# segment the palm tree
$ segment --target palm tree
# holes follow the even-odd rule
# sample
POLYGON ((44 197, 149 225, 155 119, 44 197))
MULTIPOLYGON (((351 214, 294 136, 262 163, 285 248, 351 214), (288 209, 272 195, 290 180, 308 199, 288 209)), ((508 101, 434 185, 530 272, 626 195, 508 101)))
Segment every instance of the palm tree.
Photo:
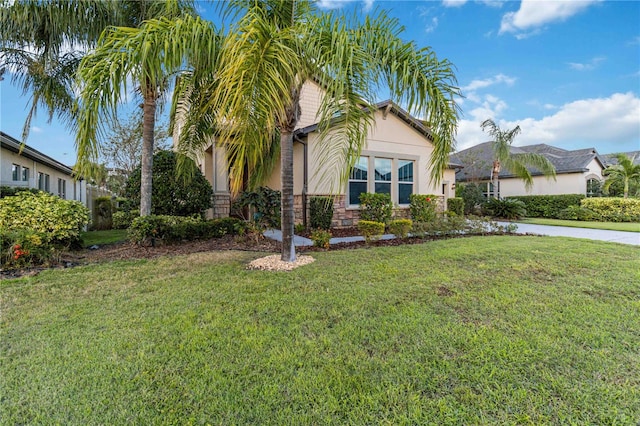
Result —
POLYGON ((344 182, 357 159, 373 122, 376 89, 385 86, 395 100, 430 123, 434 138, 435 150, 431 160, 432 179, 437 182, 446 166, 454 141, 459 110, 453 99, 459 94, 451 64, 446 60, 438 60, 432 51, 401 40, 402 26, 383 12, 362 21, 331 13, 319 13, 310 0, 230 0, 223 5, 225 16, 232 16, 238 19, 226 34, 215 76, 207 92, 207 101, 189 111, 192 117, 216 111, 217 139, 235 155, 230 172, 231 183, 239 184, 247 167, 261 166, 264 152, 274 152, 274 141, 280 148, 282 204, 282 261, 295 262, 293 191, 293 136, 300 114, 300 91, 306 80, 317 79, 326 91, 319 112, 319 129, 328 169, 339 173, 344 182))
POLYGON ((137 84, 137 90, 142 99, 143 127, 141 194, 140 215, 151 215, 152 166, 154 146, 154 130, 158 103, 168 86, 170 77, 185 67, 189 58, 207 53, 213 58, 218 38, 213 27, 196 16, 189 1, 170 0, 159 2, 132 2, 131 7, 146 6, 141 15, 144 20, 138 19, 138 27, 109 27, 103 33, 96 48, 82 60, 78 74, 81 89, 77 122, 78 128, 76 142, 78 150, 78 165, 80 173, 98 157, 99 139, 104 130, 104 123, 112 122, 127 94, 127 84, 132 81, 137 84))
POLYGON ((547 158, 540 154, 534 153, 522 153, 512 154, 511 149, 514 140, 521 130, 518 125, 514 129, 503 131, 492 119, 487 119, 481 125, 482 129, 490 134, 494 138, 491 142, 491 146, 493 153, 493 159, 491 175, 491 183, 493 186, 493 197, 498 198, 499 173, 504 169, 512 173, 517 177, 524 181, 526 189, 530 189, 533 184, 533 178, 529 167, 535 168, 539 170, 546 176, 555 178, 556 173, 553 165, 547 158))
POLYGON ((604 193, 607 195, 612 184, 621 184, 624 189, 624 198, 628 198, 630 185, 636 184, 640 184, 640 164, 634 164, 635 156, 631 157, 621 153, 618 153, 616 157, 618 164, 610 165, 603 171, 603 175, 607 176, 603 188, 604 193))

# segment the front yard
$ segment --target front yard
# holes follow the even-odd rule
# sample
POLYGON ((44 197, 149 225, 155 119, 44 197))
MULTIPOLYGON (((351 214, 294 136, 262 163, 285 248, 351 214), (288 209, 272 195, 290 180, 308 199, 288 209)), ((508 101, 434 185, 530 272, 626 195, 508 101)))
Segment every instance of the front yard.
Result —
POLYGON ((639 247, 560 238, 500 236, 443 240, 413 245, 311 253, 318 260, 291 272, 246 271, 245 263, 265 253, 230 251, 207 252, 155 259, 131 260, 43 272, 35 277, 0 281, 0 402, 2 424, 540 424, 635 424, 640 418, 640 253, 639 247))

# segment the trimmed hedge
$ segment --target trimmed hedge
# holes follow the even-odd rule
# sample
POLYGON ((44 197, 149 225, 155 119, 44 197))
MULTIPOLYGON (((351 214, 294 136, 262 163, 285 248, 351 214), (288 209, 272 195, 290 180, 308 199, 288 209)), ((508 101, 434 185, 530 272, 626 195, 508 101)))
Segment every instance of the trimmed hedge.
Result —
POLYGON ((393 210, 393 203, 389 194, 381 193, 363 193, 360 195, 361 211, 360 218, 365 221, 378 222, 385 224, 387 224, 391 218, 393 210))
POLYGON ((436 216, 437 204, 437 195, 410 194, 410 211, 411 217, 414 222, 428 222, 434 220, 436 216))
POLYGON ((92 229, 97 230, 107 230, 112 229, 113 225, 113 214, 115 207, 111 197, 106 196, 104 197, 99 197, 94 200, 92 229))
POLYGON ((519 196, 512 196, 507 198, 522 201, 525 206, 527 217, 560 218, 561 212, 571 206, 580 206, 581 201, 586 197, 581 194, 562 194, 560 195, 541 195, 519 196))
POLYGON ((459 216, 463 216, 464 214, 464 209, 465 205, 464 203, 464 199, 460 197, 455 197, 453 198, 448 198, 447 201, 447 210, 454 213, 459 216))
POLYGON ((29 192, 31 193, 36 194, 41 191, 39 189, 33 188, 18 187, 0 186, 0 199, 5 197, 14 196, 18 193, 21 192, 29 192))
POLYGON ((131 242, 141 245, 169 244, 182 241, 188 241, 201 239, 218 238, 228 234, 233 235, 245 233, 246 225, 242 220, 234 218, 226 218, 210 220, 203 220, 199 218, 191 217, 156 215, 138 217, 133 220, 128 235, 131 242))
POLYGON ((398 219, 390 222, 389 227, 389 231, 397 237, 400 238, 406 238, 411 230, 413 226, 413 221, 410 219, 398 219))
POLYGON ((333 197, 311 197, 309 206, 310 210, 310 224, 311 228, 317 229, 330 230, 334 212, 333 197))
POLYGON ((600 216, 602 221, 621 222, 640 222, 640 199, 630 198, 620 198, 605 197, 601 198, 586 198, 581 201, 581 207, 588 209, 600 216))
POLYGON ((364 237, 367 243, 378 238, 383 235, 385 228, 385 224, 381 222, 365 220, 360 220, 357 225, 360 232, 364 237))

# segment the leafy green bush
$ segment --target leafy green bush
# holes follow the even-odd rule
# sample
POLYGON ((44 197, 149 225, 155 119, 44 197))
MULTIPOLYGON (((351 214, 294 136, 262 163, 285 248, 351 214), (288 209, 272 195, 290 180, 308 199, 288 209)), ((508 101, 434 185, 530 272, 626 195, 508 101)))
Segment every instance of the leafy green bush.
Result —
POLYGON ((616 222, 640 222, 640 199, 632 198, 617 198, 608 197, 604 198, 586 198, 581 201, 581 206, 591 210, 601 216, 602 220, 616 222))
POLYGON ((30 192, 34 194, 36 194, 41 191, 40 190, 33 188, 18 187, 0 186, 0 198, 8 197, 10 196, 14 196, 18 193, 23 191, 30 192))
POLYGON ((402 238, 406 238, 411 230, 414 222, 410 219, 398 219, 390 222, 388 228, 389 226, 389 231, 397 237, 402 238))
POLYGON ((24 267, 39 266, 49 264, 55 253, 55 247, 49 242, 47 242, 47 236, 29 229, 21 229, 17 230, 0 230, 0 264, 2 268, 12 269, 24 267))
POLYGON ((413 222, 412 234, 417 237, 423 237, 431 235, 452 235, 460 233, 465 229, 467 223, 464 216, 452 215, 445 215, 441 216, 436 216, 432 221, 426 222, 413 222))
POLYGON ((414 222, 428 222, 434 220, 436 216, 437 206, 437 196, 433 195, 411 194, 410 197, 410 211, 411 217, 414 222))
POLYGON ((153 215, 135 218, 129 230, 128 236, 131 242, 141 245, 145 245, 168 244, 181 241, 188 241, 201 239, 218 238, 228 234, 231 235, 236 235, 244 233, 245 228, 244 224, 241 220, 234 218, 226 218, 210 220, 203 220, 198 217, 166 216, 161 215, 159 216, 153 215))
POLYGON ((558 216, 558 219, 570 220, 589 221, 598 221, 602 220, 602 216, 598 214, 592 210, 584 207, 578 206, 569 206, 569 207, 561 211, 558 216))
POLYGON ((456 192, 459 192, 460 192, 460 196, 464 201, 464 214, 468 215, 477 213, 482 210, 482 205, 486 202, 486 198, 481 187, 474 183, 467 183, 456 188, 456 192), (458 188, 462 188, 459 191, 458 188))
POLYGON ((315 228, 327 230, 331 227, 334 210, 333 199, 332 197, 310 197, 310 224, 311 228, 315 228))
POLYGON ((490 198, 484 205, 485 210, 493 217, 502 218, 511 220, 518 219, 526 215, 527 211, 523 202, 518 200, 508 198, 504 199, 490 198))
POLYGON ((393 210, 393 204, 389 194, 379 193, 362 193, 360 196, 361 211, 360 216, 361 220, 379 222, 387 224, 391 218, 393 210))
POLYGON ((0 199, 0 229, 9 230, 28 230, 45 237, 45 242, 60 246, 70 247, 80 243, 80 233, 89 222, 89 210, 78 201, 64 200, 58 197, 41 191, 36 194, 24 191, 17 193, 17 195, 0 199))
POLYGON ((360 233, 364 236, 366 242, 368 243, 376 239, 383 235, 385 228, 385 224, 381 222, 365 220, 360 220, 358 223, 358 229, 360 233))
POLYGON ((313 246, 322 248, 329 249, 330 245, 331 234, 329 231, 322 229, 318 229, 311 232, 310 238, 313 242, 313 246))
MULTIPOLYGON (((192 173, 190 179, 178 177, 177 170, 178 155, 171 151, 160 151, 153 156, 152 176, 153 180, 152 191, 152 214, 159 215, 190 216, 196 214, 201 215, 212 206, 212 200, 213 190, 210 184, 189 158, 185 160, 188 167, 192 173)), ((130 176, 125 187, 125 195, 133 204, 133 209, 139 209, 140 201, 141 170, 139 166, 130 176)))
POLYGON ((519 196, 512 196, 508 198, 522 201, 525 205, 526 213, 528 217, 559 218, 560 212, 565 209, 571 206, 580 206, 581 200, 585 198, 585 196, 581 194, 562 194, 560 195, 541 195, 519 196))
POLYGON ((114 207, 111 197, 105 197, 99 197, 94 200, 93 209, 93 215, 92 228, 95 230, 105 230, 112 229, 113 225, 112 224, 113 220, 112 219, 114 207))
POLYGON ((447 210, 457 215, 462 216, 464 215, 464 199, 459 197, 453 197, 455 198, 451 198, 447 199, 447 210))
POLYGON ((134 219, 139 216, 139 212, 131 210, 133 211, 118 211, 112 214, 112 229, 126 229, 130 227, 134 219))
POLYGON ((236 200, 232 203, 231 210, 233 216, 244 218, 246 220, 251 220, 259 224, 264 227, 276 228, 280 228, 281 200, 281 192, 267 187, 261 187, 254 191, 248 191, 242 192, 236 200))

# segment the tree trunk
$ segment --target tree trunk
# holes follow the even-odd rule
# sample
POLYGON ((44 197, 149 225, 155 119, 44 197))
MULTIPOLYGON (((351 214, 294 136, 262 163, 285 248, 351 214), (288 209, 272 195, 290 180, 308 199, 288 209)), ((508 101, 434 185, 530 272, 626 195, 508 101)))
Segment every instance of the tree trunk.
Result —
POLYGON ((293 241, 295 216, 294 211, 294 200, 293 161, 293 132, 282 132, 280 141, 281 157, 281 220, 282 242, 282 249, 281 260, 288 262, 294 262, 296 259, 295 246, 293 241))
POLYGON ((626 178, 624 180, 624 189, 623 198, 628 198, 629 186, 629 180, 630 179, 626 178))
POLYGON ((155 123, 156 101, 155 90, 147 87, 144 91, 143 116, 143 135, 141 159, 141 177, 140 200, 140 216, 146 216, 151 215, 152 201, 152 173, 154 142, 154 129, 155 123))

